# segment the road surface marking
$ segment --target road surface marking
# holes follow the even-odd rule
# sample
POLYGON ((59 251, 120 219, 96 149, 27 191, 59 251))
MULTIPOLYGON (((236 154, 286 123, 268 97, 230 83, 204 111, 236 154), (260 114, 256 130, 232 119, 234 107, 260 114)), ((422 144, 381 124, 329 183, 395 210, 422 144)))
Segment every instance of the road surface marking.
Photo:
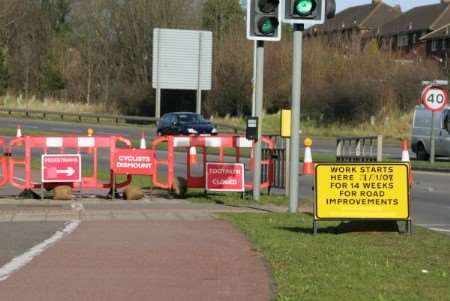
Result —
MULTIPOLYGON (((14 179, 22 182, 25 182, 26 180, 22 178, 16 176, 15 178, 14 176, 14 179)), ((40 183, 31 183, 34 185, 38 184, 40 183)))
POLYGON ((33 247, 28 251, 23 254, 16 257, 11 260, 11 261, 0 268, 0 282, 6 280, 16 271, 20 269, 33 260, 34 258, 42 253, 59 240, 63 238, 71 233, 79 226, 80 222, 79 220, 68 222, 65 227, 62 231, 57 231, 53 236, 39 244, 33 247))
MULTIPOLYGON (((40 129, 40 127, 38 126, 26 125, 25 129, 40 129)), ((8 127, 12 127, 16 128, 17 124, 8 124, 8 127)))
POLYGON ((420 171, 413 170, 414 175, 415 174, 430 175, 440 176, 449 177, 450 177, 450 174, 449 173, 439 172, 420 171))
POLYGON ((51 128, 49 129, 50 131, 63 132, 76 133, 80 133, 80 135, 82 131, 80 130, 71 129, 65 128, 66 129, 56 128, 51 128))
POLYGON ((450 233, 450 229, 433 228, 429 228, 429 229, 434 231, 443 232, 450 233))
POLYGON ((78 211, 84 211, 84 207, 82 203, 83 202, 77 201, 71 203, 71 208, 78 211))

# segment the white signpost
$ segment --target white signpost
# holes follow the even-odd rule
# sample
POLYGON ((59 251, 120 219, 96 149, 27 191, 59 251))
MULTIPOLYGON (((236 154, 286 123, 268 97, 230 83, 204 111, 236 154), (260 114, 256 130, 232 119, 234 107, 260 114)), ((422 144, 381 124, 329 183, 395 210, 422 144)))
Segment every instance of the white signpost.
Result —
POLYGON ((429 83, 425 88, 422 93, 421 98, 422 103, 426 109, 432 112, 431 128, 430 139, 430 160, 431 164, 434 164, 435 158, 435 113, 443 110, 447 106, 448 102, 448 92, 446 88, 435 83, 429 83))
POLYGON ((201 91, 211 89, 212 73, 213 47, 212 40, 212 32, 206 31, 177 30, 171 29, 163 29, 155 28, 153 35, 153 65, 152 84, 154 89, 156 89, 156 98, 155 117, 160 119, 161 111, 161 89, 197 90, 196 112, 201 113, 201 91))

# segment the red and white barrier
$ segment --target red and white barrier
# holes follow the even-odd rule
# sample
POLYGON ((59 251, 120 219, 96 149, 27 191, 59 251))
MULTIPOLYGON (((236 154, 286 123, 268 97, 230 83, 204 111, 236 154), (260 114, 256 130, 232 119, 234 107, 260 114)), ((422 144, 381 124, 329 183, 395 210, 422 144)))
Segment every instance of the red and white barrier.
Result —
MULTIPOLYGON (((213 161, 222 163, 225 161, 224 150, 228 148, 234 150, 236 163, 240 163, 242 149, 254 150, 254 142, 243 137, 233 136, 222 136, 163 136, 158 138, 153 141, 152 145, 155 155, 154 161, 155 167, 155 172, 153 176, 153 184, 157 187, 164 189, 171 189, 173 184, 174 176, 174 148, 186 148, 187 152, 187 182, 189 188, 205 188, 206 174, 206 164, 208 160, 207 148, 215 148, 219 150, 219 158, 213 161), (202 164, 203 172, 201 176, 195 176, 191 175, 191 169, 192 165, 196 164, 198 159, 194 159, 194 150, 198 158, 196 148, 202 149, 202 164), (167 144, 167 159, 159 159, 156 151, 161 144, 167 144), (160 175, 158 166, 167 166, 167 175, 164 177, 160 175), (164 181, 160 180, 164 178, 164 181)), ((261 160, 261 166, 267 166, 268 172, 268 178, 261 183, 261 189, 270 188, 273 180, 273 164, 272 159, 261 160)), ((272 140, 263 136, 262 141, 266 147, 273 150, 274 148, 272 140)), ((249 182, 244 186, 248 190, 253 189, 253 182, 249 182)))
MULTIPOLYGON (((113 136, 85 137, 36 137, 24 136, 10 141, 9 146, 9 153, 14 154, 14 149, 24 147, 24 159, 17 159, 12 155, 9 160, 9 183, 13 186, 25 191, 40 188, 42 188, 41 179, 37 179, 33 180, 31 164, 33 151, 39 151, 43 154, 48 154, 50 150, 56 151, 61 154, 67 153, 66 149, 71 149, 70 154, 74 152, 79 154, 84 150, 92 150, 92 175, 83 177, 81 183, 72 183, 72 186, 76 188, 89 189, 112 188, 112 177, 108 182, 103 182, 98 179, 99 162, 98 149, 102 148, 110 150, 110 162, 113 162, 114 154, 117 147, 117 143, 121 142, 127 148, 131 148, 131 141, 123 137, 113 136), (24 179, 20 179, 17 175, 17 167, 22 166, 25 172, 24 179)), ((127 186, 131 181, 131 176, 128 176, 126 180, 116 185, 119 188, 127 186)))

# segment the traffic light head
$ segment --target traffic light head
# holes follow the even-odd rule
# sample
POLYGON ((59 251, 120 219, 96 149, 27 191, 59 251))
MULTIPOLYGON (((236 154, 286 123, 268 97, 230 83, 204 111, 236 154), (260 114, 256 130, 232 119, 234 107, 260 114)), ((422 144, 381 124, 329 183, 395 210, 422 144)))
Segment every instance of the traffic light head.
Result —
POLYGON ((247 3, 247 38, 251 40, 274 41, 279 41, 281 38, 281 17, 280 0, 249 0, 247 3))
POLYGON ((331 19, 334 15, 335 9, 335 0, 285 0, 284 22, 288 23, 309 25, 322 24, 324 23, 327 17, 331 19))

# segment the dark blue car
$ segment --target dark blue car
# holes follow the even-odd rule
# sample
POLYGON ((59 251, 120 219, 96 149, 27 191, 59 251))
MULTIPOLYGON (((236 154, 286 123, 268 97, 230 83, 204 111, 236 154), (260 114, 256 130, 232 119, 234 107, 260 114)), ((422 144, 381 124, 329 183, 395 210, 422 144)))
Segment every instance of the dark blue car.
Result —
POLYGON ((207 134, 216 135, 218 132, 214 125, 204 118, 199 114, 188 112, 178 112, 174 113, 168 113, 163 115, 158 123, 157 128, 157 132, 158 136, 163 135, 196 135, 207 134))

